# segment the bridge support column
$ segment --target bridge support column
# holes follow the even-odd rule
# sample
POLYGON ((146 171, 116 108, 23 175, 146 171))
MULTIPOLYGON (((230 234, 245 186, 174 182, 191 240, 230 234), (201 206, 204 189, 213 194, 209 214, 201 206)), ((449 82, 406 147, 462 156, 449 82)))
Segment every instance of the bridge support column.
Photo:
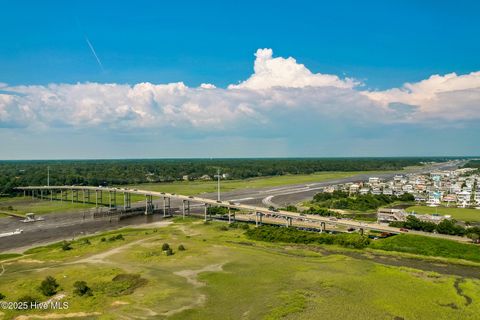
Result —
POLYGON ((129 209, 131 206, 131 202, 130 198, 131 194, 129 193, 125 193, 124 191, 123 195, 124 199, 124 210, 129 209))
POLYGON ((364 229, 362 228, 359 229, 361 235, 363 236, 364 234, 364 229))
POLYGON ((36 190, 32 189, 32 199, 36 198, 35 197, 35 191, 36 190))
POLYGON ((322 233, 326 231, 326 226, 325 222, 321 222, 320 225, 320 229, 322 233))
POLYGON ((114 191, 109 191, 109 208, 111 209, 113 208, 111 207, 116 208, 116 192, 114 191))
POLYGON ((232 208, 228 207, 228 223, 231 224, 232 223, 231 218, 231 209, 232 208))
POLYGON ((145 215, 153 214, 154 208, 152 199, 152 195, 147 195, 145 196, 146 206, 145 215))
POLYGON ((209 220, 207 220, 208 209, 209 205, 208 204, 204 204, 204 220, 205 222, 209 220))
POLYGON ((262 225, 263 215, 261 212, 256 212, 256 220, 255 220, 257 228, 260 225, 262 225))
POLYGON ((95 194, 96 198, 96 206, 97 208, 100 203, 100 207, 103 203, 103 195, 102 190, 95 190, 96 196, 95 194))
POLYGON ((60 190, 60 201, 63 202, 63 190, 60 190))
POLYGON ((185 218, 185 213, 186 209, 185 208, 186 200, 183 200, 182 203, 182 216, 184 220, 185 218))
POLYGON ((23 197, 26 197, 26 190, 23 190, 23 197))
POLYGON ((290 217, 286 217, 286 227, 288 227, 292 226, 292 218, 290 217))
POLYGON ((50 201, 53 201, 53 194, 54 190, 52 189, 50 189, 50 201))
POLYGON ((43 189, 40 189, 40 199, 43 200, 43 189))

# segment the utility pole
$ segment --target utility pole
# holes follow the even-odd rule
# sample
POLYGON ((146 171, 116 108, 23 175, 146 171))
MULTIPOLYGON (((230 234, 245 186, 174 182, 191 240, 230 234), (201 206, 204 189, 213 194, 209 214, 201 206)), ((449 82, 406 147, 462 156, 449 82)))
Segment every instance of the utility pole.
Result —
POLYGON ((220 174, 220 170, 218 167, 217 171, 217 175, 213 176, 217 178, 217 201, 220 201, 220 180, 221 176, 220 174))
POLYGON ((51 167, 47 166, 47 186, 51 185, 50 184, 50 168, 51 167))

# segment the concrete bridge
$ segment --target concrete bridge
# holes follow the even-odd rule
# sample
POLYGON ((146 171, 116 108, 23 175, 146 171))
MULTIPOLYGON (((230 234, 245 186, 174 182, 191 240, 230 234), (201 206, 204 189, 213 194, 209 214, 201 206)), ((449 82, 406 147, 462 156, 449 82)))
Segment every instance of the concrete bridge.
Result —
MULTIPOLYGON (((118 208, 131 209, 131 194, 145 196, 145 215, 154 213, 153 197, 163 198, 163 216, 169 215, 172 199, 182 201, 181 209, 183 217, 190 214, 191 203, 200 204, 203 208, 205 222, 210 219, 208 208, 214 206, 227 208, 229 222, 235 221, 235 214, 254 214, 256 226, 261 225, 265 219, 278 224, 280 220, 288 227, 294 224, 298 225, 316 227, 325 230, 327 226, 332 226, 358 229, 362 233, 366 230, 385 232, 396 234, 406 233, 400 229, 376 223, 371 223, 317 216, 281 210, 273 211, 267 208, 238 203, 230 201, 220 201, 194 196, 188 196, 171 193, 125 188, 82 186, 29 186, 16 188, 23 191, 25 196, 30 196, 50 200, 90 203, 100 206, 107 206, 112 209, 118 208), (123 202, 118 205, 117 201, 117 194, 123 194, 123 202), (70 200, 67 199, 70 192, 70 200)), ((430 233, 410 230, 408 234, 416 234, 433 237, 444 238, 464 242, 468 242, 468 238, 430 233)))

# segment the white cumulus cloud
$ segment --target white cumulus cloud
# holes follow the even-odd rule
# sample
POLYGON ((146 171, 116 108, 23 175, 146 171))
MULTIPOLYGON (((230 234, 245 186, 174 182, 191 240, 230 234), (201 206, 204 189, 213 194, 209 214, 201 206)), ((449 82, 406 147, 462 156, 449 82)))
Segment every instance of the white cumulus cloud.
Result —
POLYGON ((371 99, 378 102, 385 107, 395 103, 399 103, 415 107, 415 112, 409 116, 409 120, 415 121, 419 121, 427 119, 459 120, 474 119, 480 119, 480 72, 472 72, 471 74, 459 75, 455 73, 451 73, 444 75, 432 75, 427 79, 414 83, 406 83, 400 88, 394 88, 382 91, 362 92, 371 99))
POLYGON ((274 87, 280 87, 301 88, 310 86, 317 87, 327 87, 352 88, 360 83, 350 78, 341 79, 335 75, 324 74, 318 73, 314 74, 302 64, 299 64, 293 57, 285 58, 279 57, 273 58, 273 53, 272 49, 258 49, 255 54, 256 58, 254 64, 254 73, 251 77, 237 85, 229 85, 230 89, 238 88, 259 89, 266 89, 274 87))
POLYGON ((0 128, 24 127, 48 129, 54 127, 95 128, 134 130, 141 128, 161 131, 178 128, 184 132, 211 132, 228 131, 247 134, 247 128, 289 125, 291 118, 303 118, 310 123, 326 119, 330 123, 340 122, 357 124, 406 122, 419 123, 440 119, 444 123, 480 120, 480 71, 460 76, 454 73, 442 76, 436 75, 415 83, 408 83, 401 87, 382 91, 358 90, 358 82, 353 79, 312 72, 292 58, 273 57, 272 49, 259 49, 256 53, 254 72, 248 79, 236 85, 221 88, 205 83, 196 88, 188 87, 183 82, 165 84, 139 83, 134 85, 93 83, 59 84, 28 86, 9 86, 1 83, 0 98, 0 128))

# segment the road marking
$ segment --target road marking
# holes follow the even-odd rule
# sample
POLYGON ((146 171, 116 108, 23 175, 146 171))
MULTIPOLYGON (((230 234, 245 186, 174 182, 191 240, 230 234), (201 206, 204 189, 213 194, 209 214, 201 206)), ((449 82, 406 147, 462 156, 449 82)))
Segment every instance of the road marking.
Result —
POLYGON ((255 198, 251 197, 246 197, 248 198, 235 199, 231 199, 227 201, 237 202, 242 201, 252 200, 255 198))

